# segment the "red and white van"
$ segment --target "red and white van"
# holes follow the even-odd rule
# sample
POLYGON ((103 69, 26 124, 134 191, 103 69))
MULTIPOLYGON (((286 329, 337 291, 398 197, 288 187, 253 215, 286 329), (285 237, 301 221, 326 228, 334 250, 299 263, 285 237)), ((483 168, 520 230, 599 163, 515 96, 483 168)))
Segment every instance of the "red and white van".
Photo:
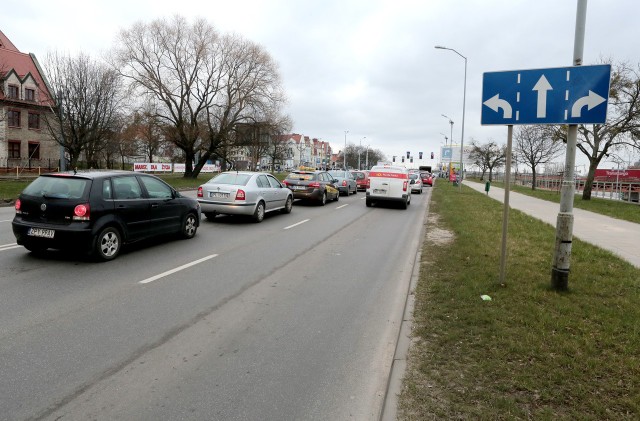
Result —
POLYGON ((371 168, 369 175, 369 187, 366 191, 366 206, 370 207, 375 203, 384 201, 389 202, 399 202, 404 210, 411 202, 411 189, 409 185, 408 169, 400 166, 386 165, 379 165, 371 168))

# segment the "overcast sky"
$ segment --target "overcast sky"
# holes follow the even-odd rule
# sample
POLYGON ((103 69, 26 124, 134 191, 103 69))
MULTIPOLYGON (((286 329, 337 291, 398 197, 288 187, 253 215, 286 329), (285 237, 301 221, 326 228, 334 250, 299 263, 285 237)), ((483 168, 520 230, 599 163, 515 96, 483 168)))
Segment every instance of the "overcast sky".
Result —
MULTIPOLYGON (((465 144, 473 138, 483 143, 490 139, 506 144, 506 126, 480 126, 482 73, 494 71, 572 66, 577 0, 321 0, 166 1, 162 0, 122 0, 48 1, 22 0, 11 7, 3 8, 0 28, 19 50, 33 53, 42 60, 47 52, 56 50, 73 54, 82 51, 98 57, 113 46, 118 31, 138 21, 149 22, 156 18, 180 14, 191 20, 197 16, 203 17, 223 32, 234 32, 263 45, 278 63, 288 98, 287 112, 294 121, 294 132, 329 141, 335 151, 342 149, 346 138, 348 143, 368 145, 385 153, 389 158, 394 155, 437 152, 451 132, 448 116, 453 120, 453 144, 458 144, 461 136, 464 84, 464 59, 451 51, 434 49, 437 44, 457 50, 468 59, 465 129, 465 144)), ((602 58, 640 63, 640 3, 636 0, 588 0, 584 64, 594 64, 602 58)))

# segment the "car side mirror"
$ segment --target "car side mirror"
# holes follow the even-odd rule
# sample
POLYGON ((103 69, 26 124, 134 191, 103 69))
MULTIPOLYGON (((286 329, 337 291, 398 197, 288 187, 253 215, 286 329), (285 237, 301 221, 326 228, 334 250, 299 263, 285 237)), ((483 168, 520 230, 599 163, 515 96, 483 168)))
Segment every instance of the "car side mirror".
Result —
POLYGON ((338 179, 334 179, 333 178, 332 183, 338 183, 339 180, 338 179))

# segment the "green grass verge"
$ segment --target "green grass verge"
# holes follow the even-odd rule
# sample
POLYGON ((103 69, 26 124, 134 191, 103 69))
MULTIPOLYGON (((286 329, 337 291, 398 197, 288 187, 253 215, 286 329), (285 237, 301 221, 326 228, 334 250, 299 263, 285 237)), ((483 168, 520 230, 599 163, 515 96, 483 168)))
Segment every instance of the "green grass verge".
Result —
MULTIPOLYGON (((589 200, 583 200, 581 195, 576 195, 574 199, 574 207, 585 210, 609 216, 614 218, 636 223, 640 223, 640 205, 637 203, 631 203, 594 197, 589 200)), ((524 194, 541 199, 558 203, 560 202, 560 195, 559 191, 542 190, 540 189, 533 190, 526 186, 512 185, 511 191, 524 194)), ((504 183, 500 182, 492 182, 492 186, 504 188, 504 183)), ((477 178, 475 181, 480 182, 477 178)))
POLYGON ((502 212, 502 204, 466 187, 460 192, 448 183, 438 183, 434 188, 416 295, 414 338, 399 406, 401 420, 461 419, 470 420, 500 420, 525 419, 548 420, 632 420, 640 417, 640 270, 605 251, 574 238, 568 292, 560 293, 550 289, 550 273, 556 229, 516 210, 510 211, 506 286, 498 283, 502 212), (452 234, 452 242, 443 242, 447 232, 452 234), (479 297, 484 294, 491 296, 493 301, 484 301, 479 297))

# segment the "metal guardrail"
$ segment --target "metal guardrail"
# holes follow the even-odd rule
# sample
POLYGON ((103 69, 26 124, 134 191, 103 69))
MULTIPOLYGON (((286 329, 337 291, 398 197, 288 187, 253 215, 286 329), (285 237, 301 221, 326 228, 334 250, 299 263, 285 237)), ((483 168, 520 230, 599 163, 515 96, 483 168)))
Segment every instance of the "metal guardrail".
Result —
MULTIPOLYGON (((624 181, 594 180, 592 187, 592 197, 602 198, 640 204, 640 181, 624 181)), ((562 178, 557 176, 536 175, 536 189, 547 190, 560 192, 562 184, 562 178)), ((512 184, 527 186, 531 186, 533 178, 531 174, 518 174, 512 177, 512 184)), ((584 191, 585 183, 585 179, 576 179, 575 184, 575 190, 576 194, 580 194, 584 191)), ((494 181, 504 181, 504 173, 499 173, 492 176, 494 181)), ((480 177, 482 174, 478 172, 468 173, 466 177, 480 177)), ((485 178, 488 178, 488 174, 485 174, 485 178)))

